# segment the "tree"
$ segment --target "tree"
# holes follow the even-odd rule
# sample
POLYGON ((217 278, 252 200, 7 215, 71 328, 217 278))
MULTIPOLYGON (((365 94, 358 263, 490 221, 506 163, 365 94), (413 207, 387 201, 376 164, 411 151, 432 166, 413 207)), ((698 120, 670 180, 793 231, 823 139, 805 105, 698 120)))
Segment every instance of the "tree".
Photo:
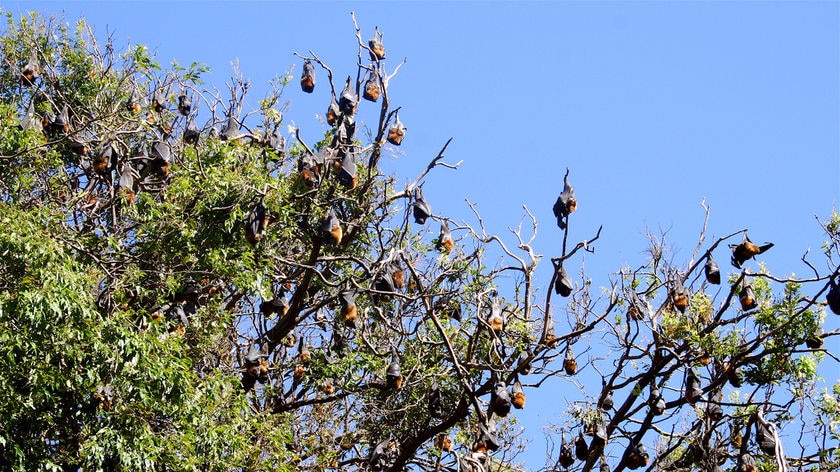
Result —
MULTIPOLYGON (((602 297, 585 282, 577 289, 567 270, 578 251, 593 251, 602 230, 593 228, 590 240, 566 244, 576 202, 570 174, 555 210, 564 243, 550 285, 566 303, 537 288, 536 220, 513 233, 514 245, 486 231, 479 214, 473 224, 434 214, 421 186, 437 169, 458 167, 445 161, 446 142, 416 179, 401 190, 377 165, 408 134, 387 88, 402 66, 387 55, 378 28, 369 40, 356 25, 356 69, 345 81, 314 53, 301 54, 302 75, 281 77, 255 110, 245 109, 250 84, 235 72, 224 93, 202 87, 203 65, 161 67, 142 45, 117 54, 110 38, 101 47, 84 21, 71 31, 55 20, 8 16, 0 81, 0 170, 2 174, 0 358, 0 461, 11 469, 312 470, 498 470, 515 468, 517 437, 508 419, 530 390, 585 369, 603 372, 603 389, 583 399, 568 421, 583 431, 577 466, 588 471, 602 460, 610 467, 706 468, 714 460, 732 466, 748 451, 765 464, 749 434, 756 425, 794 423, 824 441, 783 455, 804 465, 834 462, 838 391, 809 400, 821 348, 799 349, 803 341, 814 343, 822 321, 824 293, 835 288, 838 218, 826 222, 828 275, 815 269, 811 279, 776 278, 747 259, 717 301, 698 274, 722 243, 739 244, 740 230, 702 250, 705 227, 693 259, 685 267, 665 258, 665 246, 654 240, 649 263, 636 271, 624 270, 602 297), (328 130, 318 142, 308 143, 283 120, 286 86, 299 82, 303 92, 324 94, 328 130), (721 401, 716 391, 740 372, 753 391, 721 401), (723 450, 735 441, 721 435, 720 423, 742 422, 741 449, 723 450), (666 415, 654 415, 644 394, 653 385, 664 395, 666 415), (600 334, 612 349, 607 357, 582 347, 600 334), (375 128, 362 130, 356 113, 366 106, 375 112, 375 128), (749 284, 757 308, 731 306, 749 284), (553 320, 562 308, 570 315, 570 331, 559 332, 553 320), (681 395, 690 371, 701 383, 694 397, 681 395), (812 409, 806 416, 787 415, 792 404, 812 409), (487 257, 498 252, 505 262, 490 269, 487 257)), ((571 449, 560 447, 564 465, 571 449)))

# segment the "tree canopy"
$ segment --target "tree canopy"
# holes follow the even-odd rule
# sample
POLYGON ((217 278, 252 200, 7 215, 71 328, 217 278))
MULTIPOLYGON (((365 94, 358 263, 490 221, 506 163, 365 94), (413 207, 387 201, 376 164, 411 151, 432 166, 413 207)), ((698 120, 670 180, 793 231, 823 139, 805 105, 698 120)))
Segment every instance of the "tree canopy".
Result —
POLYGON ((358 65, 346 78, 313 52, 298 55, 302 72, 279 78, 254 110, 246 107, 250 84, 237 71, 221 89, 203 84, 204 65, 160 65, 142 44, 117 52, 110 37, 102 45, 84 21, 72 27, 54 19, 6 14, 0 74, 0 392, 0 462, 11 470, 515 470, 520 443, 514 424, 528 394, 556 379, 574 387, 579 372, 601 377, 600 389, 581 389, 557 430, 549 467, 576 470, 831 470, 839 465, 840 384, 821 389, 817 366, 840 360, 824 348, 823 339, 837 335, 840 294, 837 284, 840 219, 835 213, 821 223, 827 238, 820 254, 801 257, 810 274, 805 277, 774 275, 760 260, 774 246, 740 228, 707 242, 708 211, 690 260, 674 261, 665 242, 652 236, 647 263, 638 268, 617 268, 604 287, 594 286, 579 261, 581 253, 594 252, 602 228, 590 228, 587 240, 568 240, 578 203, 591 189, 574 189, 574 169, 568 169, 554 209, 560 253, 549 255, 553 276, 544 288, 535 273, 541 258, 532 247, 539 223, 526 209, 527 222, 507 235, 489 234, 477 209, 471 222, 434 213, 434 195, 424 195, 422 182, 459 165, 446 157, 447 140, 425 166, 404 188, 378 168, 381 157, 412 137, 388 88, 402 67, 377 29, 348 37, 358 65), (295 89, 323 97, 327 131, 319 141, 307 143, 284 115, 286 100, 295 89), (361 106, 378 118, 369 129, 356 118, 361 106), (722 275, 727 258, 736 271, 722 275))

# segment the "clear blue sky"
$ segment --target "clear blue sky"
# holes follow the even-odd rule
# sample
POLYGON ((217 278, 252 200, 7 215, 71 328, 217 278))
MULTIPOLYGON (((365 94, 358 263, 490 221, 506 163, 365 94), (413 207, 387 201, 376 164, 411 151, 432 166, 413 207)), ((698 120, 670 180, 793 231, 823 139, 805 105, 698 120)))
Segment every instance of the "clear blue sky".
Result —
MULTIPOLYGON (((409 131, 398 156, 382 163, 404 182, 412 181, 449 137, 455 137, 447 152, 447 162, 464 161, 458 171, 436 170, 428 177, 424 192, 435 213, 473 221, 464 199, 476 202, 490 229, 499 233, 521 222, 525 203, 541 221, 536 249, 546 256, 541 273, 547 280, 551 267, 546 257, 560 254, 560 235, 550 209, 562 187, 562 173, 569 166, 580 204, 571 224, 571 239, 588 238, 605 226, 595 254, 585 256, 587 273, 596 286, 609 284, 606 275, 625 265, 638 266, 645 262, 646 232, 666 231, 677 263, 691 256, 703 220, 702 199, 712 207, 707 247, 715 237, 748 227, 753 240, 777 244, 763 259, 777 275, 809 272, 799 259, 809 247, 816 261, 823 237, 814 217, 826 218, 840 197, 840 2, 575 2, 459 3, 112 2, 1 1, 0 7, 14 12, 32 9, 51 15, 65 10, 70 22, 83 15, 99 32, 113 31, 118 49, 129 43, 144 43, 157 50, 158 61, 204 62, 214 70, 206 82, 221 87, 234 59, 253 84, 252 105, 261 97, 268 80, 294 66, 296 78, 302 62, 291 54, 312 49, 342 77, 354 71, 356 48, 350 10, 354 10, 367 40, 376 24, 382 29, 391 67, 403 56, 408 59, 388 91, 409 131)), ((555 391, 533 396, 520 418, 536 441, 525 458, 532 469, 544 465, 540 425, 557 419, 568 404, 555 399, 572 386, 558 382, 547 386, 555 391)), ((322 89, 309 96, 295 87, 289 88, 287 122, 293 121, 312 142, 324 131, 313 116, 325 112, 329 95, 322 89)), ((373 107, 367 106, 360 116, 373 121, 373 107)), ((837 328, 840 323, 829 315, 826 330, 837 328)), ((569 390, 569 401, 580 398, 580 392, 569 390)), ((596 382, 583 380, 596 393, 596 382)))

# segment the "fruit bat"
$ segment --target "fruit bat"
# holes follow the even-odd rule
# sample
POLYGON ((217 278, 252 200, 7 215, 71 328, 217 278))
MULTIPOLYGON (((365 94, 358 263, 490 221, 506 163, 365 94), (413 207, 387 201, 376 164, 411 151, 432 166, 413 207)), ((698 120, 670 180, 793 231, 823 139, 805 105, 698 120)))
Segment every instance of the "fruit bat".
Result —
POLYGON ((348 76, 345 87, 339 97, 338 103, 341 113, 350 116, 354 115, 358 101, 358 97, 355 92, 352 86, 352 81, 350 76, 348 76))
POLYGON ((573 444, 566 442, 565 438, 565 434, 563 434, 558 462, 561 466, 565 468, 569 468, 574 463, 575 459, 575 453, 573 444))
POLYGON ((251 390, 258 379, 262 383, 268 380, 268 373, 267 352, 262 348, 258 348, 252 344, 244 360, 246 370, 241 381, 246 392, 251 390))
POLYGON ((321 227, 321 233, 322 237, 326 242, 334 244, 339 244, 343 237, 343 230, 337 217, 334 210, 331 207, 321 227))
POLYGON ((358 318, 358 313, 356 303, 356 298, 357 294, 355 290, 351 289, 347 289, 339 292, 339 301, 341 310, 340 312, 341 318, 345 325, 352 327, 355 327, 355 322, 358 318))
POLYGON ((279 125, 275 126, 273 132, 269 135, 268 142, 269 147, 277 154, 278 158, 283 158, 285 154, 286 140, 282 133, 280 131, 279 125))
POLYGON ((33 50, 31 54, 30 58, 26 64, 23 68, 21 72, 21 76, 24 83, 28 84, 32 84, 36 78, 38 78, 40 72, 40 68, 37 60, 37 56, 36 51, 33 50))
POLYGON ((315 83, 315 69, 310 60, 305 60, 303 66, 302 75, 300 81, 302 91, 307 93, 311 93, 314 91, 315 83))
POLYGON ((555 293, 560 295, 564 297, 568 297, 572 293, 573 287, 573 283, 568 273, 562 264, 559 264, 558 272, 554 287, 555 293))
POLYGON ((629 447, 627 451, 626 462, 628 468, 634 470, 647 465, 649 461, 649 456, 643 444, 639 443, 629 447))
POLYGON ((503 309, 496 293, 491 303, 490 313, 487 319, 487 322, 493 332, 498 333, 502 331, 506 322, 504 315, 503 309))
POLYGON ((743 241, 737 245, 729 245, 733 252, 731 259, 732 265, 737 268, 740 269, 745 261, 759 254, 761 254, 773 247, 774 243, 767 243, 761 246, 752 243, 745 232, 743 236, 743 241))
POLYGON ((748 453, 745 453, 740 456, 738 461, 737 472, 756 472, 756 463, 754 458, 748 453))
POLYGON ((335 97, 331 97, 331 101, 326 114, 326 119, 329 126, 335 126, 338 122, 338 118, 340 114, 340 109, 338 103, 335 99, 335 97))
POLYGON ((686 401, 692 405, 701 399, 702 393, 701 385, 699 379, 695 376, 693 372, 689 371, 686 379, 685 390, 685 395, 686 401))
POLYGON ((178 98, 178 110, 180 114, 184 116, 188 116, 191 110, 192 102, 191 98, 185 94, 182 93, 178 98))
POLYGON ((733 448, 737 449, 741 448, 743 439, 742 434, 743 424, 740 419, 735 419, 730 427, 731 431, 730 436, 730 440, 733 448))
POLYGON ((840 289, 832 277, 829 281, 830 288, 826 296, 826 302, 833 313, 840 316, 840 289))
POLYGON ((164 178, 168 177, 171 165, 171 153, 169 145, 166 142, 158 141, 153 144, 151 151, 152 163, 152 172, 160 178, 164 178))
POLYGON ((675 285, 670 292, 670 296, 672 304, 683 314, 689 303, 689 298, 690 294, 687 288, 683 286, 681 282, 675 280, 675 285))
POLYGON ((564 189, 558 197, 553 207, 553 212, 557 220, 557 224, 560 229, 565 229, 568 221, 568 216, 575 211, 577 204, 574 188, 570 185, 568 177, 569 173, 569 169, 567 168, 564 178, 564 189))
POLYGON ((403 140, 407 129, 404 124, 400 120, 398 115, 397 115, 394 123, 389 129, 387 136, 387 140, 391 145, 399 146, 403 140))
POLYGON ((385 53, 385 49, 379 38, 375 36, 368 41, 368 45, 370 50, 370 56, 372 61, 381 60, 385 59, 386 55, 385 53))
POLYGON ((323 385, 322 390, 325 394, 330 395, 334 393, 335 391, 334 385, 331 378, 326 378, 323 385))
POLYGON ((441 391, 437 382, 433 381, 430 389, 429 396, 429 400, 428 409, 430 416, 437 418, 443 416, 443 403, 441 391))
POLYGON ((706 411, 706 415, 714 421, 718 421, 722 419, 723 415, 723 410, 721 404, 723 397, 720 388, 715 388, 710 394, 710 398, 707 404, 706 411))
POLYGON ((166 95, 163 89, 158 89, 154 92, 152 102, 152 106, 155 111, 159 113, 166 109, 166 95))
POLYGON ((741 289, 739 293, 739 300, 743 311, 747 311, 753 309, 757 307, 757 303, 755 293, 752 287, 745 278, 742 284, 741 289))
POLYGON ((511 405, 517 409, 523 409, 526 403, 526 397, 522 386, 518 378, 514 383, 511 389, 511 405))
POLYGON ((298 173, 305 186, 310 189, 314 188, 319 184, 320 178, 320 171, 319 166, 316 162, 314 156, 308 154, 301 157, 298 162, 298 173))
POLYGON ((188 118, 186 126, 184 130, 182 139, 186 144, 191 145, 197 145, 200 135, 200 133, 195 123, 194 119, 191 117, 188 118))
POLYGON ((773 434, 770 428, 765 423, 760 420, 756 421, 756 441, 760 449, 766 454, 771 456, 775 456, 776 450, 776 442, 773 434))
POLYGON ((54 133, 60 133, 65 134, 69 133, 70 129, 70 125, 68 108, 66 104, 64 104, 60 112, 56 115, 50 124, 50 130, 54 133))
POLYGON ((650 408, 653 414, 657 416, 664 414, 666 408, 666 404, 663 398, 659 389, 655 387, 651 388, 650 396, 648 402, 650 408))
POLYGON ((529 351, 522 351, 519 356, 518 363, 518 370, 524 375, 530 374, 531 370, 531 364, 528 359, 534 354, 529 351))
POLYGON ((741 368, 737 368, 730 370, 729 374, 728 379, 731 385, 736 388, 740 388, 743 383, 743 372, 741 368))
POLYGON ((111 411, 113 404, 114 388, 110 385, 105 386, 99 385, 96 387, 96 391, 93 395, 97 402, 97 408, 101 409, 105 411, 111 411))
POLYGON ((807 347, 811 349, 818 349, 822 348, 823 344, 823 337, 824 331, 821 327, 816 329, 812 336, 811 336, 805 340, 807 347))
POLYGON ((579 434, 574 443, 575 447, 575 457, 580 461, 585 461, 588 456, 588 446, 583 434, 583 432, 579 432, 579 434))
POLYGON ((577 370, 577 362, 574 356, 572 348, 568 346, 566 351, 564 360, 563 367, 567 375, 575 375, 577 370))
POLYGON ((100 150, 94 158, 92 162, 92 167, 95 173, 103 177, 107 176, 115 165, 119 158, 116 148, 112 142, 107 142, 100 150))
POLYGON ((496 435, 497 433, 497 426, 495 420, 489 418, 486 425, 483 423, 479 425, 479 432, 477 441, 473 446, 473 451, 476 452, 496 451, 500 446, 499 441, 496 435))
POLYGON ((721 276, 719 266, 710 254, 708 257, 704 267, 705 276, 707 281, 712 284, 719 285, 721 281, 721 276))
POLYGON ((141 107, 140 99, 139 95, 135 89, 126 101, 126 108, 130 111, 136 113, 140 111, 141 107))
POLYGON ((490 411, 494 414, 500 417, 506 417, 510 411, 511 407, 511 397, 504 382, 497 382, 491 395, 490 404, 490 411))
POLYGON ((436 437, 434 445, 443 452, 450 452, 452 447, 452 441, 446 434, 441 434, 436 437))
POLYGON ((602 454, 600 462, 599 471, 600 472, 610 472, 610 468, 606 460, 606 459, 602 454))
POLYGON ((133 204, 136 196, 135 187, 135 178, 132 167, 126 163, 123 168, 119 178, 119 194, 125 198, 129 204, 133 204))
POLYGON ((607 389, 606 382, 602 380, 603 388, 602 394, 599 403, 599 407, 604 411, 608 411, 612 409, 614 405, 612 391, 607 389))
POLYGON ((428 202, 424 198, 421 187, 416 187, 414 190, 414 202, 412 203, 413 209, 413 214, 416 224, 425 224, 426 220, 432 215, 431 208, 428 202))
POLYGON ((35 103, 33 99, 29 105, 26 112, 21 120, 21 129, 25 131, 34 128, 39 131, 43 131, 43 124, 36 118, 35 111, 35 103))
POLYGON ((556 347, 559 339, 556 334, 555 326, 553 321, 553 317, 549 314, 546 319, 546 323, 545 336, 543 342, 547 347, 552 348, 556 347))
POLYGON ((454 245, 453 239, 449 228, 446 220, 441 219, 441 226, 439 236, 436 245, 436 249, 441 252, 448 253, 453 249, 454 245))
POLYGON ((262 239, 264 230, 268 222, 267 209, 261 196, 255 205, 250 211, 246 219, 245 236, 246 241, 252 246, 262 239))
POLYGON ((363 98, 370 101, 375 102, 379 99, 381 92, 378 79, 373 71, 370 78, 366 81, 363 94, 363 98))
POLYGON ((392 359, 392 361, 386 371, 386 383, 388 388, 394 390, 398 390, 402 388, 403 382, 403 377, 401 373, 401 368, 396 354, 392 359))
POLYGON ((227 123, 220 134, 220 139, 224 141, 228 141, 232 142, 239 137, 239 125, 236 118, 231 113, 228 119, 227 123))
MULTIPOLYGON (((386 271, 383 271, 376 276, 373 283, 373 290, 380 292, 392 293, 396 291, 396 288, 391 274, 386 271)), ((376 304, 383 300, 387 300, 389 296, 376 293, 371 293, 371 297, 376 304)))
POLYGON ((594 426, 594 431, 592 445, 594 447, 603 447, 607 442, 608 438, 607 433, 607 429, 606 424, 603 419, 599 419, 594 426))
POLYGON ((355 152, 348 152, 342 159, 340 168, 337 176, 340 184, 347 188, 348 190, 352 190, 356 185, 358 181, 357 168, 355 156, 355 152))
POLYGON ((385 267, 386 273, 390 274, 395 289, 401 289, 405 286, 404 273, 397 260, 392 259, 385 263, 385 267))
POLYGON ((260 311, 267 317, 269 317, 276 313, 281 317, 286 315, 290 307, 290 302, 288 298, 285 294, 282 294, 260 304, 260 311))

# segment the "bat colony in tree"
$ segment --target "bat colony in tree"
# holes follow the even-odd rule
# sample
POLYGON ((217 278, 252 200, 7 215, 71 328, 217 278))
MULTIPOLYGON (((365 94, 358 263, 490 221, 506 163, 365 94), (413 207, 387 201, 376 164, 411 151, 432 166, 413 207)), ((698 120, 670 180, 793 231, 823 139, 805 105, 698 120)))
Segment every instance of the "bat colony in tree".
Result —
MULTIPOLYGON (((296 129, 293 144, 287 145, 277 89, 255 110, 242 110, 250 84, 235 76, 228 99, 198 88, 196 81, 172 72, 156 77, 138 52, 118 74, 113 54, 91 55, 88 80, 111 73, 118 79, 94 105, 60 86, 71 65, 56 66, 53 53, 31 41, 5 57, 5 74, 16 77, 3 93, 16 98, 21 132, 39 142, 4 156, 4 162, 22 161, 49 150, 62 158, 47 173, 61 176, 63 186, 32 193, 30 204, 60 207, 67 228, 88 245, 73 246, 82 258, 108 268, 96 296, 97 310, 109 316, 130 311, 136 331, 162 330, 162 340, 187 343, 197 354, 192 367, 203 376, 215 371, 238 377, 252 417, 276 417, 285 435, 280 453, 262 443, 259 456, 279 455, 299 470, 513 470, 517 438, 508 418, 513 410, 526 408, 526 390, 559 384, 558 376, 573 386, 584 369, 600 373, 601 388, 563 391, 570 405, 552 404, 558 413, 567 412, 549 468, 577 470, 732 470, 754 472, 761 463, 784 470, 837 463, 836 431, 826 422, 797 422, 790 409, 805 404, 817 419, 825 415, 817 401, 775 388, 779 383, 804 382, 803 371, 833 332, 821 329, 823 306, 840 315, 837 263, 831 259, 840 244, 838 233, 830 227, 829 276, 815 271, 811 279, 778 278, 750 262, 774 246, 752 244, 745 229, 719 238, 702 252, 705 224, 695 256, 683 267, 666 260, 659 242, 652 243, 650 261, 636 270, 622 269, 601 296, 566 269, 580 250, 593 253, 602 228, 590 239, 568 246, 571 218, 580 209, 568 168, 553 210, 563 240, 543 306, 537 305, 535 238, 538 224, 532 216, 533 235, 513 232, 520 254, 479 225, 460 223, 433 212, 421 182, 436 167, 457 168, 443 161, 448 141, 416 180, 397 191, 394 181, 376 170, 387 144, 399 147, 408 133, 387 90, 403 63, 390 68, 380 29, 366 42, 356 25, 357 65, 337 94, 332 68, 314 53, 304 54, 299 89, 326 104, 324 139, 308 144, 296 129), (742 242, 730 245, 733 273, 724 281, 713 253, 740 234, 742 242), (359 111, 370 106, 375 117, 369 144, 361 141, 359 111), (490 270, 482 260, 487 247, 495 247, 509 265, 490 270), (210 321, 223 328, 221 337, 202 338, 210 321), (500 283, 500 274, 516 273, 513 287, 500 283), (428 219, 440 224, 437 238, 429 238, 428 219), (210 116, 202 128, 197 124, 202 106, 210 116), (790 440, 798 434, 809 437, 804 446, 790 440), (801 289, 820 286, 815 296, 801 289), (565 317, 566 331, 555 324, 565 317)), ((101 419, 121 408, 121 384, 104 374, 92 394, 101 419)))

